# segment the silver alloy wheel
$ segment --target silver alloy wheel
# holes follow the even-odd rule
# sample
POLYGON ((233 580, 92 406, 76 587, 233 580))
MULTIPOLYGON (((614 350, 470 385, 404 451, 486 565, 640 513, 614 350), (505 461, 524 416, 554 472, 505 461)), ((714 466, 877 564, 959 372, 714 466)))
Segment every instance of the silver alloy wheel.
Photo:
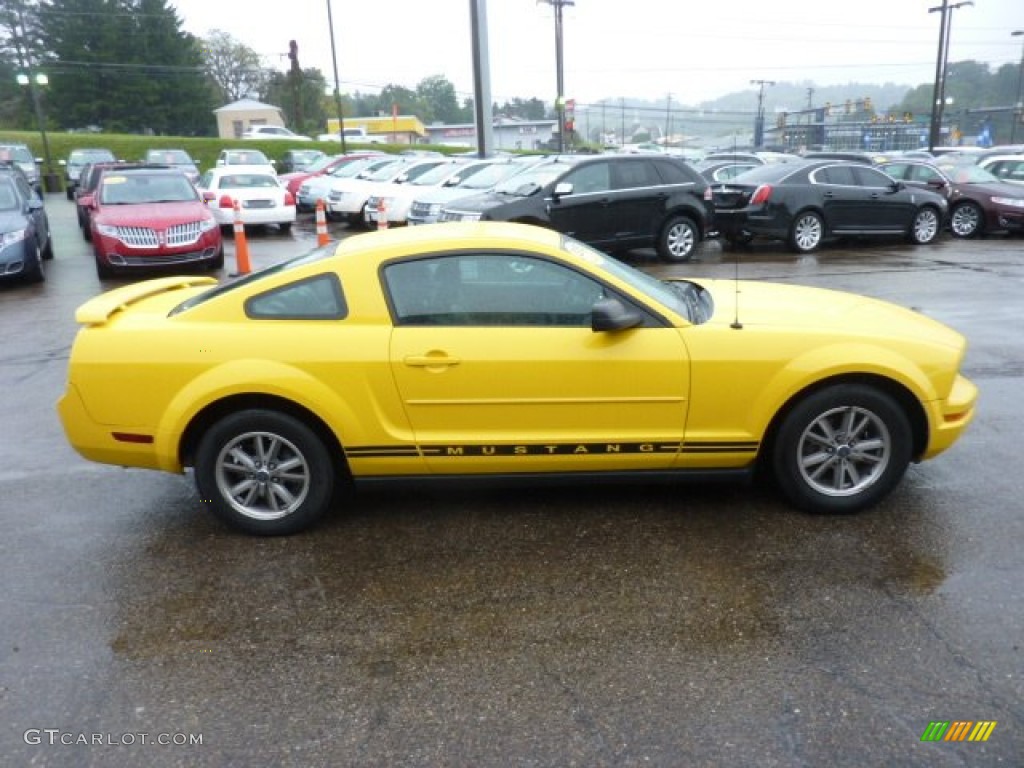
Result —
POLYGON ((937 236, 939 228, 939 222, 938 217, 934 210, 930 208, 924 208, 915 216, 913 224, 913 231, 914 241, 919 244, 925 244, 929 243, 937 236))
POLYGON ((793 242, 800 251, 812 251, 820 244, 823 235, 821 218, 814 214, 803 214, 797 220, 794 226, 793 242))
POLYGON ((216 484, 221 497, 242 515, 257 520, 277 520, 292 513, 301 506, 310 489, 312 475, 307 460, 293 443, 279 435, 269 432, 248 432, 239 435, 224 445, 217 457, 215 471, 216 484))
POLYGON ((696 245, 696 237, 692 227, 683 220, 671 226, 666 236, 666 247, 674 261, 686 261, 696 245))
POLYGON ((981 222, 981 211, 973 204, 967 203, 957 206, 954 210, 951 217, 951 229, 956 236, 963 237, 971 237, 979 230, 981 222))
POLYGON ((835 497, 855 496, 871 486, 882 476, 889 462, 893 449, 890 433, 884 421, 877 414, 863 407, 845 406, 831 409, 816 417, 801 434, 797 446, 799 471, 805 483, 814 490, 826 496, 835 497))

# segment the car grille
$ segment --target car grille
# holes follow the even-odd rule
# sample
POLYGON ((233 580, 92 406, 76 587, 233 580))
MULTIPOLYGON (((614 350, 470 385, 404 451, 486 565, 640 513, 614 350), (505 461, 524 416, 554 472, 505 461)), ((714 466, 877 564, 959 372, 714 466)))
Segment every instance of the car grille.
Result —
POLYGON ((155 248, 165 245, 171 247, 187 246, 198 241, 202 233, 201 222, 197 221, 173 226, 163 231, 159 231, 152 228, 123 226, 117 227, 117 239, 129 246, 143 248, 155 248), (161 235, 163 235, 165 242, 161 243, 161 235))
POLYGON ((215 256, 216 252, 214 248, 207 248, 203 250, 162 256, 126 256, 122 254, 109 254, 107 258, 112 265, 119 266, 132 266, 139 267, 169 265, 187 263, 211 259, 215 256))
POLYGON ((412 205, 410 213, 413 216, 424 218, 438 215, 439 206, 426 203, 416 202, 412 205))
POLYGON ((442 222, 461 221, 463 216, 458 212, 448 211, 446 210, 441 213, 438 220, 442 222))

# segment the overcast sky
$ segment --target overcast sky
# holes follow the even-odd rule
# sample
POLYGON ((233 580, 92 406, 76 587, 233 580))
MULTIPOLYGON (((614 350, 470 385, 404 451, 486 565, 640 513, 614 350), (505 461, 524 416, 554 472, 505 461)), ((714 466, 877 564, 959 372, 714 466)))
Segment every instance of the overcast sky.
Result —
MULTIPOLYGON (((917 84, 934 80, 941 14, 928 12, 942 0, 577 0, 563 10, 564 94, 582 104, 623 96, 663 99, 690 106, 735 90, 755 90, 752 79, 831 85, 851 82, 917 84)), ((288 40, 297 40, 301 67, 317 67, 334 82, 326 4, 331 1, 341 92, 374 92, 390 82, 413 89, 423 78, 442 74, 454 84, 460 99, 472 96, 470 0, 295 0, 275 4, 246 0, 171 0, 188 32, 204 38, 212 29, 222 29, 263 56, 265 66, 287 70, 288 40)), ((547 0, 487 0, 492 99, 499 102, 518 97, 554 101, 556 88, 554 11, 547 0)), ((949 61, 975 59, 997 66, 1021 61, 1023 36, 1011 37, 1011 31, 1024 29, 1024 0, 974 0, 974 5, 953 10, 949 61)))

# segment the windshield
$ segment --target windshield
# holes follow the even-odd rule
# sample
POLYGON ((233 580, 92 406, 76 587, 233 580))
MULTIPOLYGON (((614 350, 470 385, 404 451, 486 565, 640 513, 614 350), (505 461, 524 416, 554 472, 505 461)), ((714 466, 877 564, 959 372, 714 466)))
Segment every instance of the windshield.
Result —
POLYGON ((256 165, 265 164, 269 164, 269 160, 262 152, 254 150, 230 152, 226 155, 226 162, 229 164, 251 164, 256 165))
POLYGON ((1000 182, 1000 179, 989 171, 978 166, 971 164, 963 163, 965 164, 940 164, 939 167, 954 183, 985 183, 1000 182))
POLYGON ((115 159, 112 153, 106 150, 76 150, 71 152, 68 162, 70 164, 81 165, 89 162, 114 161, 115 159))
POLYGON ((562 245, 565 250, 599 267, 630 285, 656 303, 687 319, 696 325, 708 321, 714 312, 710 292, 695 283, 683 280, 662 281, 613 258, 609 257, 593 248, 568 236, 563 236, 562 245))
POLYGON ((0 147, 0 160, 8 160, 19 163, 26 164, 34 164, 35 160, 30 151, 25 147, 16 147, 0 147))
POLYGON ((525 197, 533 194, 567 171, 572 165, 558 160, 531 167, 497 184, 495 191, 504 194, 525 197))
POLYGON ((147 154, 146 158, 147 162, 154 163, 159 163, 171 165, 194 165, 193 161, 187 153, 181 150, 150 150, 147 154))
POLYGON ((410 183, 417 185, 430 186, 439 184, 458 171, 460 164, 452 163, 443 163, 423 173, 410 183))
POLYGON ((374 181, 390 181, 396 176, 403 171, 408 164, 405 160, 393 160, 378 168, 368 176, 369 180, 374 181))
POLYGON ((316 172, 322 170, 327 167, 332 163, 336 161, 337 156, 323 155, 325 156, 318 157, 316 160, 306 167, 305 172, 316 172))
POLYGON ((512 163, 490 163, 482 166, 458 184, 455 188, 472 189, 490 189, 503 179, 523 169, 512 163))
POLYGON ((185 176, 178 173, 167 172, 162 174, 108 174, 102 177, 100 197, 102 203, 109 205, 122 205, 149 204, 167 202, 186 202, 198 200, 197 193, 185 176))
POLYGON ((13 185, 5 180, 0 181, 0 210, 6 211, 17 210, 21 207, 20 202, 13 185))

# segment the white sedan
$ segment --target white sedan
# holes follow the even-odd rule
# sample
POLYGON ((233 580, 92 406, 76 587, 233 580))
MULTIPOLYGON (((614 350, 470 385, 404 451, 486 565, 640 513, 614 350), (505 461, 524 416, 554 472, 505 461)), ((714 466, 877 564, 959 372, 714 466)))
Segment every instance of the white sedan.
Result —
POLYGON ((261 166, 231 166, 213 168, 205 172, 198 183, 199 191, 221 228, 233 225, 236 217, 234 207, 237 200, 242 222, 247 225, 277 224, 283 232, 289 230, 296 219, 296 208, 294 196, 282 186, 275 173, 261 166))

